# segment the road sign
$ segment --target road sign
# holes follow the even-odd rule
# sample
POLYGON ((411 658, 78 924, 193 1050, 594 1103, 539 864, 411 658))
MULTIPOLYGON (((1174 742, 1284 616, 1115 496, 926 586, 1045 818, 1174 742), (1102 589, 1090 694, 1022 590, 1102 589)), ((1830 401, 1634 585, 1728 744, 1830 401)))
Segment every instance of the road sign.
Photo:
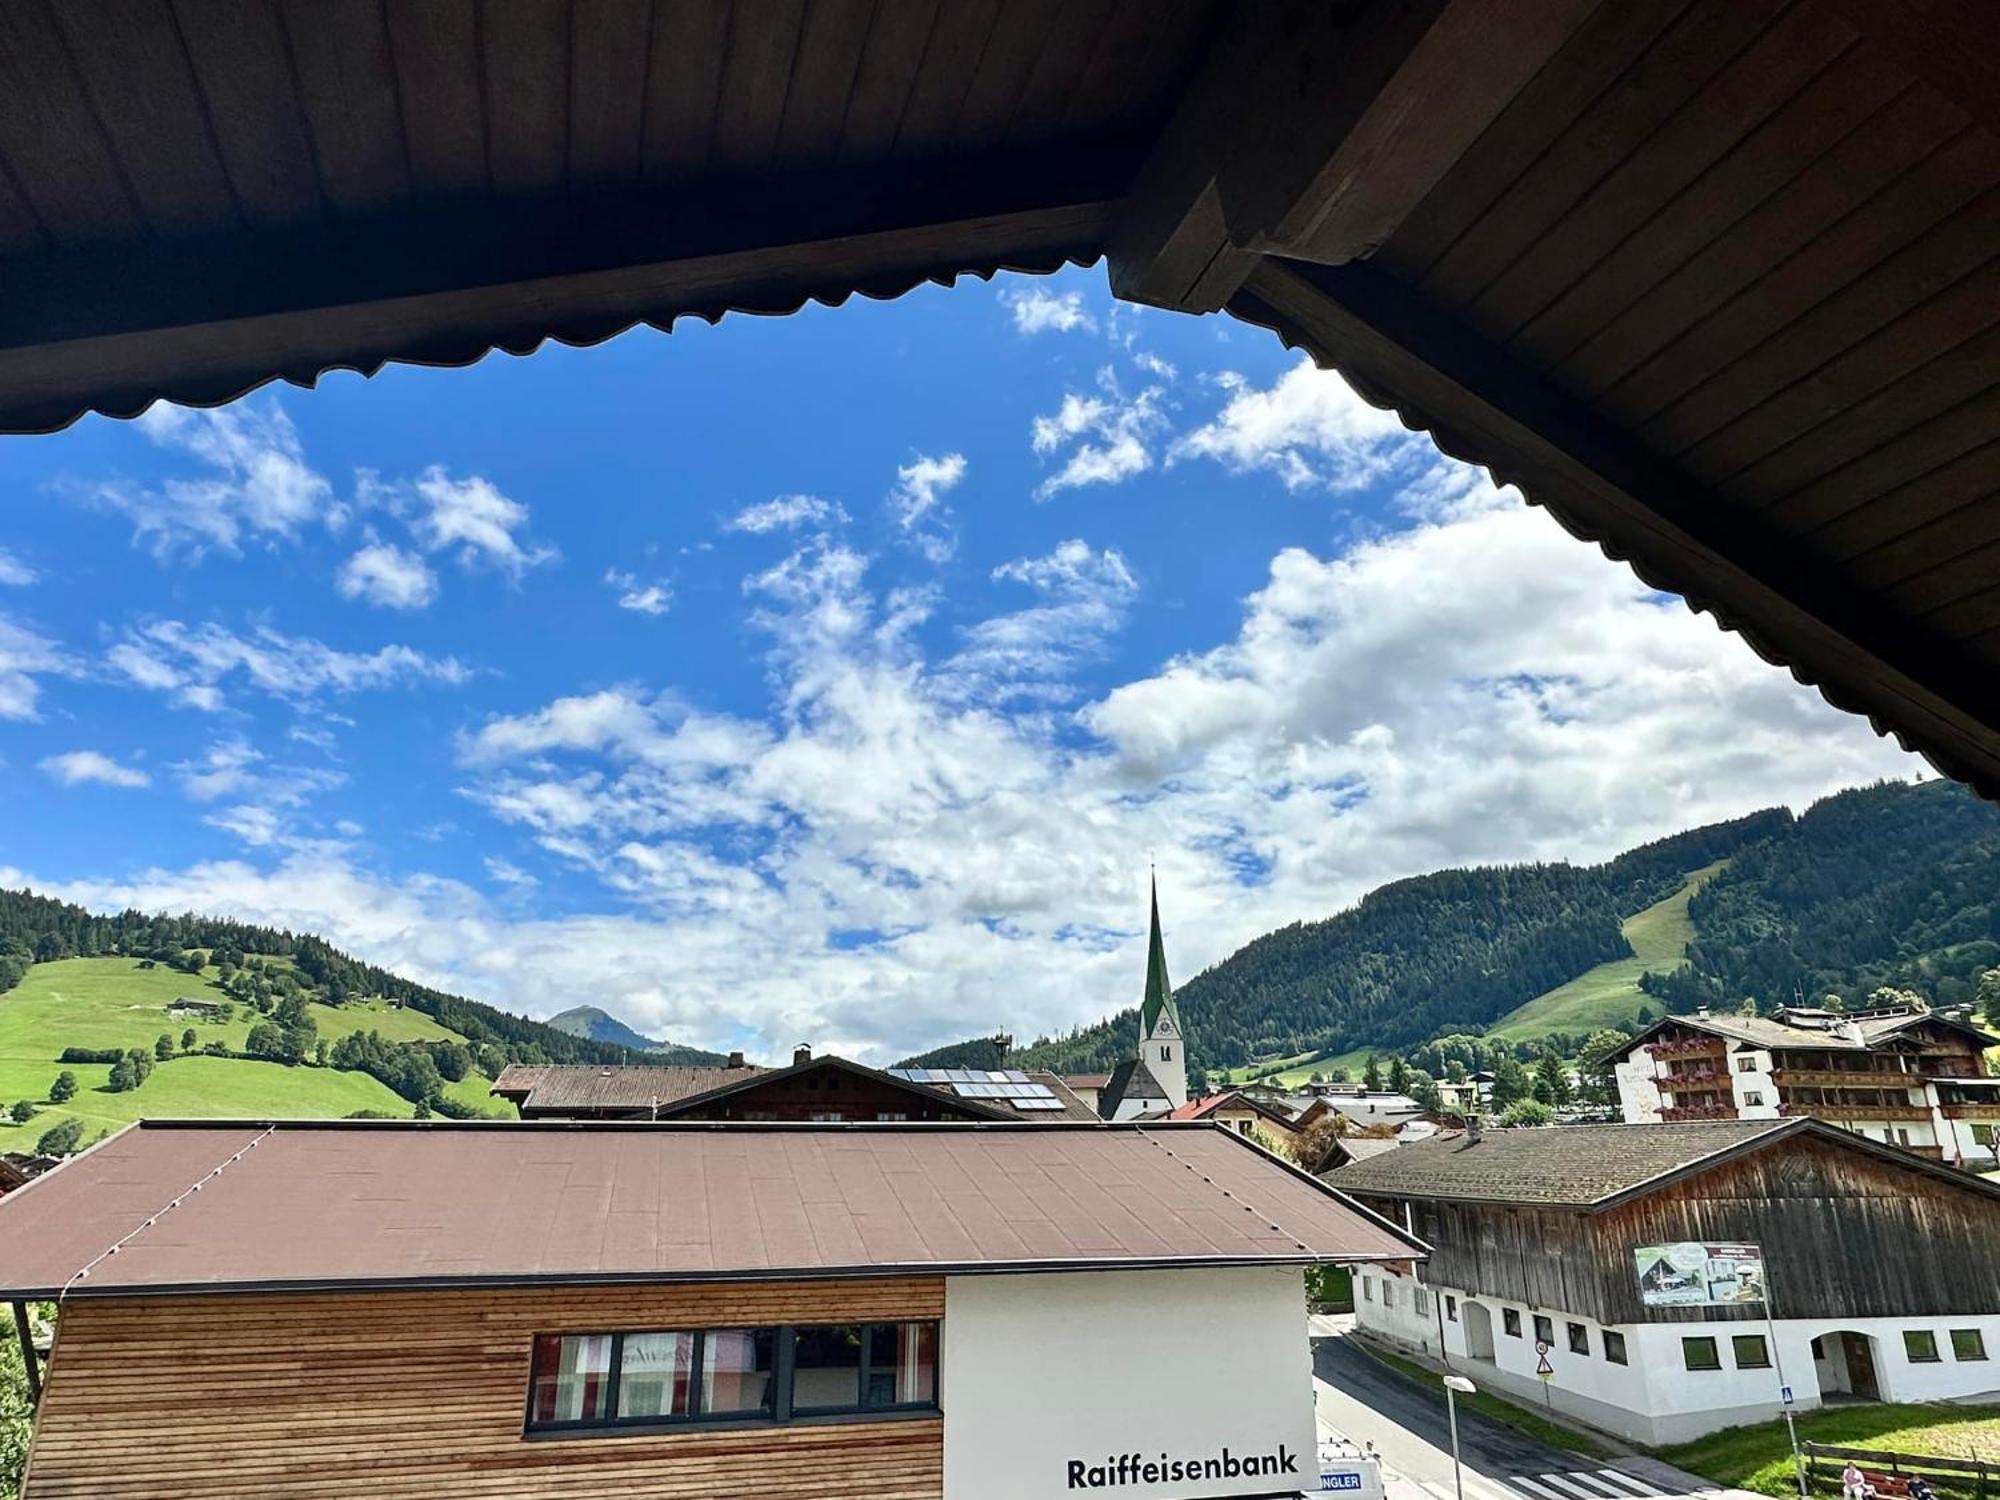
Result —
POLYGON ((1538 1352, 1537 1376, 1545 1382, 1552 1378, 1555 1372, 1547 1356, 1547 1347, 1543 1346, 1538 1352))
POLYGON ((1788 1407, 1794 1405, 1793 1387, 1784 1384, 1781 1388, 1781 1400, 1783 1405, 1788 1407))
POLYGON ((1552 1346, 1549 1342, 1542 1340, 1537 1340, 1535 1344, 1535 1348, 1538 1355, 1545 1356, 1552 1350, 1552 1346))

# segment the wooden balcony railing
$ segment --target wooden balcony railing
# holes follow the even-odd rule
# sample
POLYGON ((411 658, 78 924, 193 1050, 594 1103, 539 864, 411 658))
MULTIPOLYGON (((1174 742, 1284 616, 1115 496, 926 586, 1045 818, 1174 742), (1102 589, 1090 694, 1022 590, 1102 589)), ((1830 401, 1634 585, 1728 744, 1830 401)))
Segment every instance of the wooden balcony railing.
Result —
POLYGON ((1942 1106, 1942 1113, 1948 1119, 1978 1121, 2000 1121, 2000 1102, 1987 1103, 1951 1103, 1942 1106))
POLYGON ((1707 1104, 1690 1106, 1666 1107, 1659 1112, 1662 1122, 1675 1122, 1737 1118, 1737 1111, 1732 1104, 1707 1104))
POLYGON ((1788 1101, 1780 1104, 1779 1111, 1782 1116, 1806 1115, 1837 1122, 1899 1120, 1923 1121, 1932 1118, 1929 1108, 1902 1105, 1829 1103, 1821 1102, 1805 1103, 1788 1101))

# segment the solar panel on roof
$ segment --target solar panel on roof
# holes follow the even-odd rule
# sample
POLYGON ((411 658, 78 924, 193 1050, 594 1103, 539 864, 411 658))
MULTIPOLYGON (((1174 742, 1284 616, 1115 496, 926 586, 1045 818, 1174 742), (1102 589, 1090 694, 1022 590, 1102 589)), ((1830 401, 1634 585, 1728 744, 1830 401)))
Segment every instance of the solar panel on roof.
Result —
POLYGON ((1014 1108, 1024 1111, 1037 1111, 1060 1110, 1064 1108, 1063 1103, 1051 1094, 1044 1098, 1024 1099, 1015 1102, 1014 1108))

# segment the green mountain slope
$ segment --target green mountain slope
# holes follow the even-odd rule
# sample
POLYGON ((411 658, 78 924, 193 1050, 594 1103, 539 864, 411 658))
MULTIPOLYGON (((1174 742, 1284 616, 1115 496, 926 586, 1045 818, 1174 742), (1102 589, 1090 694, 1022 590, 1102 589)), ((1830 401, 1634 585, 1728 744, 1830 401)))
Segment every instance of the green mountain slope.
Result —
MULTIPOLYGON (((1269 933, 1188 982, 1177 992, 1194 1064, 1212 1071, 1305 1074, 1377 1052, 1398 1052, 1443 1035, 1494 1030, 1519 1043, 1633 1020, 1642 1004, 1655 1013, 1702 1004, 1776 1003, 1833 993, 1857 1002, 1882 985, 1910 988, 1937 1004, 1973 1001, 1983 971, 2000 966, 2000 812, 1952 782, 1889 783, 1827 797, 1797 817, 1780 808, 1651 843, 1594 868, 1547 865, 1443 871, 1377 889, 1346 913, 1269 933)), ((1060 1038, 1043 1038, 1009 1056, 1012 1064, 1100 1072, 1130 1053, 1137 1012, 1128 1010, 1060 1038)))
POLYGON ((546 1025, 574 1036, 652 1054, 651 1060, 675 1065, 716 1066, 726 1062, 724 1055, 645 1036, 598 1007, 588 1005, 573 1007, 547 1019, 546 1025))
POLYGON ((1493 1026, 1488 1034, 1511 1040, 1538 1039, 1554 1031, 1587 1034, 1596 1029, 1630 1027, 1640 1007, 1658 1008, 1657 1001, 1650 1001, 1639 983, 1646 972, 1670 972, 1680 967, 1696 934, 1689 912, 1690 900, 1729 863, 1720 860, 1693 872, 1672 895, 1624 920, 1620 931, 1631 950, 1631 956, 1604 962, 1512 1011, 1493 1026))
MULTIPOLYGON (((365 1110, 407 1118, 416 1107, 369 1073, 205 1052, 212 1044, 240 1054, 261 1016, 254 1007, 235 1002, 206 969, 201 977, 127 958, 79 958, 34 965, 15 989, 0 997, 0 1116, 22 1099, 39 1106, 33 1118, 20 1124, 0 1117, 0 1151, 30 1151, 45 1132, 69 1118, 81 1119, 87 1140, 146 1116, 273 1118, 338 1117, 365 1110), (172 1053, 138 1088, 114 1093, 108 1087, 112 1064, 60 1061, 65 1048, 153 1052, 160 1036, 168 1036, 172 1053), (227 1021, 169 1013, 182 998, 232 1009, 227 1021), (78 1092, 62 1105, 49 1102, 50 1088, 63 1071, 75 1076, 78 1092), (195 1032, 194 1048, 184 1051, 182 1041, 188 1031, 195 1032)), ((391 1043, 464 1043, 464 1039, 422 1013, 376 1000, 306 1005, 320 1037, 331 1043, 348 1034, 373 1031, 391 1043)), ((488 1077, 474 1070, 447 1086, 446 1095, 475 1113, 511 1113, 487 1094, 488 1077)))

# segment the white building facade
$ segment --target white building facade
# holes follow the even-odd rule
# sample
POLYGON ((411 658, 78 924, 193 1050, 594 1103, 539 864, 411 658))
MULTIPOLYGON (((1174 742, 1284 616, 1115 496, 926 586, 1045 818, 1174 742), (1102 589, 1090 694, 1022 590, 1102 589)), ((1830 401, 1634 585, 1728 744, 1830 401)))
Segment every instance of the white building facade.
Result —
POLYGON ((1989 1314, 1885 1318, 1835 1318, 1605 1324, 1565 1309, 1530 1306, 1374 1267, 1355 1273, 1356 1324, 1371 1336, 1451 1365, 1496 1392, 1554 1409, 1634 1442, 1655 1445, 1687 1441, 1712 1431, 1780 1416, 1787 1385, 1797 1412, 1816 1408, 1830 1395, 1899 1403, 1963 1399, 2000 1392, 2000 1308, 1989 1314), (1539 1377, 1539 1343, 1547 1343, 1548 1379, 1539 1377))
POLYGON ((1670 1017, 1633 1040, 1613 1065, 1622 1119, 1628 1125, 1715 1119, 1770 1120, 1808 1115, 1948 1164, 2000 1167, 2000 1079, 1989 1075, 1983 1049, 2000 1041, 1956 1017, 1898 1007, 1847 1014, 1794 1007, 1768 1017, 1695 1014, 1670 1017))

